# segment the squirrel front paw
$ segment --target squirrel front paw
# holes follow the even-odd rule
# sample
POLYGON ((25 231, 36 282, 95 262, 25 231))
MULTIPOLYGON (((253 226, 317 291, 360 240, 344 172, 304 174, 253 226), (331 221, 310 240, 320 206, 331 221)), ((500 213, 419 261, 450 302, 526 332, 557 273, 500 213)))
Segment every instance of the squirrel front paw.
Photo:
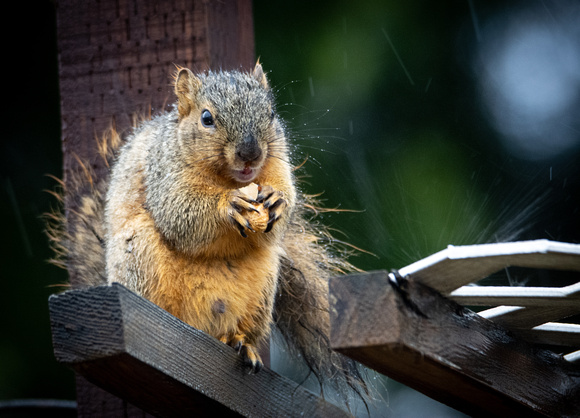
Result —
POLYGON ((253 232, 257 232, 251 220, 257 216, 252 214, 261 215, 258 206, 260 204, 241 189, 231 191, 229 198, 228 216, 232 221, 244 238, 247 237, 246 230, 247 229, 253 232))
POLYGON ((252 184, 243 188, 232 191, 229 198, 229 202, 228 215, 243 237, 247 237, 246 229, 253 232, 262 232, 266 233, 270 231, 275 223, 279 220, 283 212, 287 206, 287 202, 284 198, 284 193, 280 191, 276 191, 270 186, 259 186, 252 184))
POLYGON ((282 214, 288 205, 287 201, 284 197, 284 193, 281 191, 276 191, 270 186, 261 186, 256 200, 257 202, 262 204, 264 208, 268 210, 269 215, 268 219, 267 226, 264 232, 269 232, 273 226, 280 218, 282 214))

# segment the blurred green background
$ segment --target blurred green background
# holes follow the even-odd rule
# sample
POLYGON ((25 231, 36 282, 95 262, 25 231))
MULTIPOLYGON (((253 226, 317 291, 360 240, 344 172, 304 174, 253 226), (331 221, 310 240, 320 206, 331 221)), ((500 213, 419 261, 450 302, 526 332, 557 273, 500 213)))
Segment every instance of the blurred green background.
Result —
MULTIPOLYGON (((278 2, 254 0, 256 50, 278 95, 278 110, 288 123, 295 163, 308 159, 300 173, 302 189, 309 193, 321 193, 325 205, 355 211, 321 216, 324 223, 337 230, 336 237, 375 254, 359 254, 351 260, 362 269, 399 268, 450 245, 542 238, 579 242, 578 208, 580 140, 580 5, 573 1, 458 1, 278 2)), ((55 202, 45 191, 55 185, 45 174, 61 175, 58 76, 54 4, 48 0, 8 5, 15 26, 5 25, 5 86, 1 164, 2 273, 0 307, 4 325, 0 337, 0 400, 19 398, 74 398, 73 373, 55 363, 52 353, 47 304, 53 285, 66 282, 66 273, 45 263, 50 256, 40 216, 55 202)), ((421 405, 427 405, 431 416, 453 416, 453 411, 436 406, 410 391, 389 382, 389 408, 383 412, 388 416, 422 416, 421 405)), ((548 285, 568 282, 567 275, 544 274, 537 277, 525 272, 511 281, 548 285)))

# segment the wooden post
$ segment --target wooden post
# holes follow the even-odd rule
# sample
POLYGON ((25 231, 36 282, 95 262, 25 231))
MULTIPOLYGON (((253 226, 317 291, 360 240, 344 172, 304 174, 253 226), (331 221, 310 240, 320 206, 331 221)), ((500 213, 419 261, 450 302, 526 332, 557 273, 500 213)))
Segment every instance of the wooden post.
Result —
MULTIPOLYGON (((58 0, 56 6, 62 131, 63 169, 65 184, 69 182, 80 161, 90 165, 98 176, 104 171, 103 162, 98 159, 95 139, 113 124, 120 133, 130 128, 136 116, 163 111, 172 100, 171 77, 177 64, 194 70, 217 69, 251 68, 255 62, 251 0, 239 0, 223 2, 198 0, 166 0, 159 2, 143 0, 58 0)), ((77 387, 79 416, 143 415, 125 402, 85 383, 79 377, 77 387)), ((65 209, 67 214, 75 210, 76 201, 65 195, 65 209)), ((71 270, 69 275, 72 285, 78 281, 76 272, 71 270)))

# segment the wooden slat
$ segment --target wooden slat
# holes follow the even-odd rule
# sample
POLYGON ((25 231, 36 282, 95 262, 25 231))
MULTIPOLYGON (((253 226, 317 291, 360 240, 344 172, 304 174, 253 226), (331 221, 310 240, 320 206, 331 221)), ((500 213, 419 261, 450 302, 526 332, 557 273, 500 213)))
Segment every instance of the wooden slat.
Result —
POLYGON ((549 321, 555 321, 563 319, 578 313, 578 306, 566 306, 562 307, 557 305, 548 307, 530 307, 526 308, 517 306, 502 306, 504 305, 478 312, 481 316, 508 328, 531 328, 549 321))
POLYGON ((463 246, 452 246, 403 268, 399 271, 401 275, 412 277, 444 294, 447 294, 460 287, 484 278, 497 271, 510 266, 580 271, 580 245, 557 242, 546 240, 529 241, 463 246))
POLYGON ((579 364, 580 364, 580 350, 573 352, 566 355, 564 357, 567 361, 571 362, 575 362, 579 364))
POLYGON ((541 307, 552 306, 556 305, 562 307, 575 307, 578 312, 580 312, 580 282, 570 286, 560 288, 554 287, 542 287, 476 286, 464 286, 455 290, 449 294, 449 298, 463 305, 482 306, 508 305, 513 306, 533 307, 537 306, 541 307))
POLYGON ((51 297, 49 302, 55 353, 57 360, 71 367, 88 380, 150 413, 159 416, 193 416, 197 414, 257 416, 348 416, 345 412, 303 388, 294 382, 266 369, 255 375, 249 375, 241 360, 232 348, 182 322, 152 303, 134 294, 119 284, 76 290, 51 297))
POLYGON ((580 410, 580 367, 565 361, 551 351, 538 349, 514 337, 510 332, 451 301, 428 287, 415 280, 402 281, 399 286, 392 285, 384 271, 333 278, 330 283, 331 321, 331 343, 334 349, 360 361, 370 367, 472 416, 576 416, 580 410))
POLYGON ((463 305, 484 306, 503 305, 478 313, 483 317, 490 319, 511 329, 524 339, 533 343, 572 347, 580 347, 580 326, 573 324, 559 324, 549 321, 558 320, 576 314, 580 312, 580 282, 572 285, 560 288, 550 287, 524 287, 464 286, 452 292, 448 297, 463 305))
POLYGON ((519 336, 532 343, 568 347, 580 347, 580 325, 576 324, 560 323, 549 322, 530 329, 525 329, 514 330, 517 334, 519 336))

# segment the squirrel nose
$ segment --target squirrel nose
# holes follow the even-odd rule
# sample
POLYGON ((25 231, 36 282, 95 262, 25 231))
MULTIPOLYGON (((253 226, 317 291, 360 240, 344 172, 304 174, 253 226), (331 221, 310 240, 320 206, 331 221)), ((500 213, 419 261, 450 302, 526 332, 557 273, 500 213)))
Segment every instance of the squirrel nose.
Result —
POLYGON ((242 161, 247 162, 252 162, 257 160, 261 155, 262 151, 254 135, 249 135, 244 138, 242 142, 238 145, 236 154, 242 161))

